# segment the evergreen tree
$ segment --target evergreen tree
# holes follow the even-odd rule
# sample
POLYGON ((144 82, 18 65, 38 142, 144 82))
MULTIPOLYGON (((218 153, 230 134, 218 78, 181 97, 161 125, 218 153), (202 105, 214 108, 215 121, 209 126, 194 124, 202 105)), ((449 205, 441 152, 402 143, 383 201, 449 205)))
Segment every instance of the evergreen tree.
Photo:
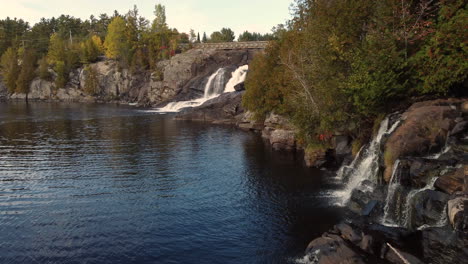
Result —
POLYGON ((205 43, 209 42, 208 41, 207 36, 205 31, 203 34, 202 42, 205 43))
POLYGON ((48 55, 49 63, 54 64, 59 61, 63 61, 63 63, 66 59, 66 45, 64 40, 57 33, 53 33, 50 38, 48 55))
POLYGON ((168 27, 167 28, 166 17, 165 6, 161 5, 162 4, 158 4, 155 6, 155 10, 154 12, 155 18, 153 21, 152 27, 152 31, 155 32, 160 33, 165 31, 168 27))
POLYGON ((57 75, 55 82, 56 89, 62 88, 66 88, 65 87, 68 81, 68 77, 69 73, 66 66, 64 61, 57 61, 55 64, 55 65, 54 69, 57 75))
POLYGON ((200 33, 197 33, 197 43, 200 43, 201 42, 200 37, 200 33))
POLYGON ((18 63, 18 61, 17 50, 11 47, 6 50, 6 51, 2 56, 0 62, 1 67, 1 71, 4 81, 4 82, 7 87, 10 94, 14 93, 16 90, 16 81, 17 81, 20 70, 18 63))

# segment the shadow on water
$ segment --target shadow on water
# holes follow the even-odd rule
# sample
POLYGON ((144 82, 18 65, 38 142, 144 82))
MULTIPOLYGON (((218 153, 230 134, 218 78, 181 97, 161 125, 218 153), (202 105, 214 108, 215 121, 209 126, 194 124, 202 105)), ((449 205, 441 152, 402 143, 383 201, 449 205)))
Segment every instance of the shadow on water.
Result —
POLYGON ((257 135, 232 128, 177 121, 165 116, 150 114, 124 106, 41 103, 0 103, 0 234, 0 263, 51 262, 130 263, 284 263, 303 252, 308 242, 333 226, 339 219, 340 211, 328 205, 327 197, 321 196, 326 186, 326 174, 321 171, 304 168, 301 157, 271 151, 257 135))

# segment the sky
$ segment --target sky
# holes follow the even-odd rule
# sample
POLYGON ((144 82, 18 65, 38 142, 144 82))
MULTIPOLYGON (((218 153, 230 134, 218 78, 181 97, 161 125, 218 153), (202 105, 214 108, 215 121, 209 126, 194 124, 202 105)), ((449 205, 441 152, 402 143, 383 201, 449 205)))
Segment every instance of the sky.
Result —
POLYGON ((201 34, 205 32, 209 35, 212 31, 217 31, 224 27, 229 27, 238 35, 246 30, 252 32, 269 33, 273 27, 284 22, 290 18, 289 7, 293 0, 171 0, 141 0, 137 1, 127 0, 0 0, 0 19, 5 19, 7 16, 21 18, 32 24, 36 23, 43 17, 47 18, 56 17, 65 14, 85 19, 92 15, 97 16, 102 13, 113 14, 114 10, 124 14, 136 4, 142 16, 150 20, 154 17, 153 13, 155 4, 159 3, 165 5, 168 25, 172 28, 176 28, 181 32, 188 32, 192 29, 201 34))

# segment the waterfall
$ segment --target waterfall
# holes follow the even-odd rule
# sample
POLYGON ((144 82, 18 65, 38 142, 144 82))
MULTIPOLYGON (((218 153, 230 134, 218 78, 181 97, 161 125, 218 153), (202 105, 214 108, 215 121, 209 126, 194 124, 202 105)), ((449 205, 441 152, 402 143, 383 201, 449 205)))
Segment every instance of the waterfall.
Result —
POLYGON ((234 92, 235 90, 235 86, 245 81, 249 67, 248 65, 246 65, 239 67, 237 70, 232 73, 232 77, 231 78, 227 84, 224 91, 225 93, 230 92, 234 92))
POLYGON ((214 74, 210 76, 204 90, 204 97, 202 98, 211 98, 220 94, 224 92, 225 72, 226 72, 224 68, 219 68, 214 74))
POLYGON ((395 221, 390 218, 391 211, 395 212, 396 211, 400 211, 398 207, 402 205, 400 200, 401 198, 398 191, 400 186, 400 173, 399 166, 401 161, 397 160, 394 165, 392 174, 390 182, 388 186, 387 192, 387 196, 385 201, 383 221, 382 222, 383 224, 392 226, 396 225, 395 221))
POLYGON ((366 149, 361 150, 351 165, 352 166, 346 166, 339 170, 339 176, 345 184, 344 188, 336 193, 340 198, 339 205, 344 206, 348 203, 351 197, 353 190, 357 188, 363 181, 370 180, 374 182, 378 181, 377 177, 379 170, 380 148, 381 150, 382 141, 386 135, 390 134, 397 128, 401 121, 399 120, 389 128, 389 119, 385 118, 381 123, 377 134, 366 149))
POLYGON ((235 91, 234 86, 245 81, 248 68, 248 64, 240 67, 233 72, 232 76, 225 86, 225 80, 226 68, 221 68, 219 69, 209 77, 206 84, 204 89, 204 93, 203 97, 187 101, 172 102, 161 108, 156 109, 155 112, 162 113, 173 113, 180 112, 182 109, 192 107, 197 107, 202 105, 209 100, 216 98, 223 93, 235 91))

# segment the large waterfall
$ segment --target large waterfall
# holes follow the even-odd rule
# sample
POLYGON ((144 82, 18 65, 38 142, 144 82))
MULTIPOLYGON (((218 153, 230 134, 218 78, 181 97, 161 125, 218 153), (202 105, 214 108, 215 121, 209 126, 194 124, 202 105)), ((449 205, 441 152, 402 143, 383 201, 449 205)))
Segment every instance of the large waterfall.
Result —
POLYGON ((247 74, 248 68, 248 64, 240 67, 233 72, 232 76, 225 86, 225 82, 226 68, 221 68, 219 69, 209 77, 206 84, 204 89, 204 93, 203 97, 187 101, 172 102, 168 104, 164 107, 157 109, 156 108, 156 112, 165 113, 173 113, 180 112, 183 108, 197 107, 202 105, 209 100, 213 99, 221 95, 222 93, 233 92, 235 91, 234 87, 238 84, 244 82, 247 74))

